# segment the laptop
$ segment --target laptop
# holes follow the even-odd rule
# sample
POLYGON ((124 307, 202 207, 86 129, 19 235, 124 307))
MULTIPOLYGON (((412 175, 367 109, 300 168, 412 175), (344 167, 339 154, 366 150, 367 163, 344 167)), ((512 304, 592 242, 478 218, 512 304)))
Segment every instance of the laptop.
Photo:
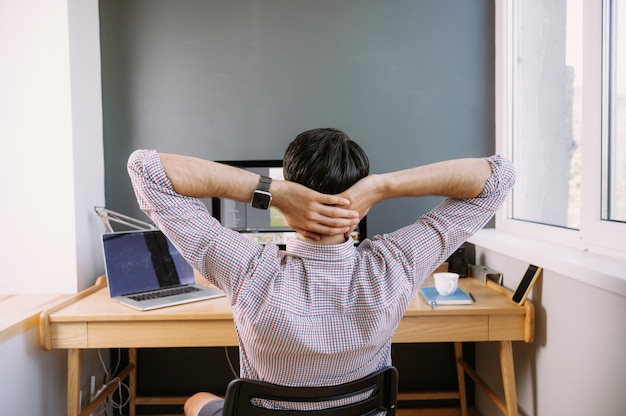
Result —
POLYGON ((106 233, 102 235, 102 244, 105 262, 105 267, 110 297, 123 304, 142 311, 149 310, 225 296, 222 290, 212 287, 197 285, 195 281, 194 269, 186 262, 178 251, 160 230, 141 230, 106 233))

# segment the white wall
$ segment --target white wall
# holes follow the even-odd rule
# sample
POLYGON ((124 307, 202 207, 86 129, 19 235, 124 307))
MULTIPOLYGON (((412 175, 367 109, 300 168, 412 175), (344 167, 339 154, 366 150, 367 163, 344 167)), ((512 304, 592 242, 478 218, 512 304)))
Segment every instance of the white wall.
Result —
MULTIPOLYGON (((100 86, 98 0, 0 0, 0 168, 2 179, 0 225, 3 235, 0 251, 0 293, 74 293, 90 285, 103 270, 98 238, 103 229, 93 210, 93 205, 104 205, 104 180, 100 86)), ((0 415, 65 415, 67 362, 65 351, 43 352, 39 346, 38 329, 32 329, 0 344, 0 367, 2 371, 2 388, 0 392, 0 415)), ((100 365, 93 351, 85 354, 83 374, 102 373, 100 365)))
POLYGON ((0 256, 6 275, 18 278, 0 280, 0 293, 64 293, 76 291, 76 270, 72 144, 67 1, 36 1, 16 2, 2 0, 0 12, 3 64, 0 68, 0 89, 2 93, 0 104, 0 135, 2 142, 0 157, 0 173, 5 180, 0 226, 5 236, 0 256))
POLYGON ((71 105, 73 137, 74 195, 75 253, 75 272, 77 289, 81 290, 93 284, 98 276, 104 273, 100 236, 104 231, 103 225, 95 213, 93 206, 105 206, 103 133, 99 19, 98 0, 68 0, 70 55, 71 90, 71 105))
POLYGON ((0 0, 0 92, 0 173, 3 185, 0 224, 4 236, 0 253, 0 261, 3 265, 0 293, 74 293, 93 282, 98 268, 97 233, 102 231, 92 206, 104 203, 104 186, 99 57, 98 1, 36 0, 18 1, 0 0), (68 9, 75 17, 69 24, 68 9))
POLYGON ((66 385, 65 378, 67 373, 66 362, 66 352, 58 350, 44 353, 39 346, 39 333, 37 329, 33 329, 12 338, 0 345, 0 362, 2 366, 2 389, 0 389, 0 414, 7 415, 60 416, 66 414, 66 385))
MULTIPOLYGON (((536 416, 553 415, 584 416, 590 415, 617 416, 623 415, 626 408, 626 396, 623 391, 626 384, 626 367, 624 359, 626 348, 626 327, 623 321, 626 316, 626 298, 621 294, 586 283, 555 270, 545 270, 531 294, 536 313, 536 338, 533 344, 514 343, 514 353, 518 398, 520 414, 536 416)), ((477 247, 476 258, 492 268, 504 273, 505 286, 515 289, 530 260, 522 261, 495 251, 477 247)), ((476 349, 477 370, 494 387, 501 387, 499 362, 493 358, 498 354, 496 343, 480 343, 476 349)), ((483 416, 500 415, 498 411, 482 393, 478 392, 476 404, 483 416)))

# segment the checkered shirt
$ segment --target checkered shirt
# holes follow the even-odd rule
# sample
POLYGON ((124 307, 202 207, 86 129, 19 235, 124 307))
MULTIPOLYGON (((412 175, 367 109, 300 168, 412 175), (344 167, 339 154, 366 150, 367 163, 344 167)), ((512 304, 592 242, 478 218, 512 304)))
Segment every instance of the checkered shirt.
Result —
POLYGON ((338 245, 321 245, 294 239, 288 241, 285 252, 272 244, 260 245, 221 225, 208 211, 201 201, 176 194, 154 150, 138 150, 131 155, 128 164, 129 172, 140 206, 197 270, 208 280, 225 291, 231 303, 240 347, 241 376, 283 385, 306 386, 333 385, 355 380, 391 364, 391 338, 411 299, 422 282, 472 234, 484 226, 503 202, 515 179, 514 169, 510 162, 498 156, 489 157, 493 172, 480 195, 470 199, 448 199, 410 225, 390 233, 365 240, 356 248, 350 240, 338 245))

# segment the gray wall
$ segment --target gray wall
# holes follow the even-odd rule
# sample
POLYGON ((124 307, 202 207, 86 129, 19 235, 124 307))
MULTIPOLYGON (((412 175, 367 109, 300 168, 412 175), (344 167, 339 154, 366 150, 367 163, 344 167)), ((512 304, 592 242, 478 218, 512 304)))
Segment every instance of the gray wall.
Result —
MULTIPOLYGON (((410 0, 387 2, 375 0, 237 0, 178 0, 108 0, 100 2, 101 21, 106 201, 109 208, 142 218, 132 193, 124 164, 130 152, 137 148, 154 148, 217 160, 281 158, 285 147, 298 132, 311 128, 332 126, 343 129, 369 153, 373 172, 384 172, 450 158, 490 155, 494 148, 493 2, 488 0, 410 0)), ((385 232, 411 222, 438 202, 433 198, 388 201, 373 208, 368 217, 368 234, 385 232)))

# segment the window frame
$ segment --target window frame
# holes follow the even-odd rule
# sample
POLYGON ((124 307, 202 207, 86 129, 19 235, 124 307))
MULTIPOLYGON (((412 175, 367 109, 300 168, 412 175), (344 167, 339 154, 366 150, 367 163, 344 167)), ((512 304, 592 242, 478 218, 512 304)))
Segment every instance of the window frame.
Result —
MULTIPOLYGON (((602 182, 603 168, 603 152, 607 142, 608 127, 608 53, 605 47, 608 34, 607 26, 609 22, 609 0, 583 0, 583 111, 581 149, 582 153, 581 213, 580 230, 576 230, 512 219, 512 197, 508 198, 504 208, 496 214, 495 229, 581 250, 624 259, 626 253, 626 224, 603 220, 603 186, 602 182), (594 139, 601 136, 602 140, 594 139)), ((515 53, 513 39, 513 20, 514 0, 495 1, 495 119, 496 153, 512 158, 512 104, 513 58, 515 53)))

